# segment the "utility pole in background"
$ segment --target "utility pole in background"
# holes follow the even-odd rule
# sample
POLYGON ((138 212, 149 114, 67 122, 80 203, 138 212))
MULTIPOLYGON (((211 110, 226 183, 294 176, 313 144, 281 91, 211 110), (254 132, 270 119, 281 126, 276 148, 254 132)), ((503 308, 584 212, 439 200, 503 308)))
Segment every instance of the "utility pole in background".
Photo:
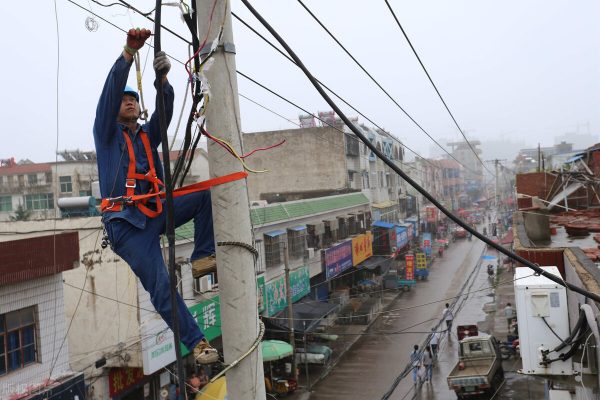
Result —
POLYGON ((494 159, 492 160, 487 160, 487 162, 492 163, 494 164, 495 170, 495 207, 498 213, 499 209, 500 195, 501 192, 499 188, 499 166, 502 161, 506 161, 507 160, 494 159))
MULTIPOLYGON (((200 38, 208 37, 206 44, 200 54, 206 56, 219 33, 220 25, 224 21, 222 37, 217 50, 213 57, 214 63, 205 73, 211 89, 206 114, 207 131, 216 135, 230 143, 235 150, 241 153, 241 132, 236 74, 235 53, 231 21, 230 2, 217 2, 213 11, 213 3, 196 0, 198 32, 200 38)), ((225 363, 230 364, 238 359, 251 348, 259 333, 256 279, 253 254, 242 246, 230 245, 216 246, 220 295, 221 321, 225 363)), ((215 242, 237 242, 241 244, 253 245, 246 180, 240 180, 211 188, 215 242)), ((228 398, 234 400, 262 400, 266 399, 262 358, 259 345, 254 351, 226 374, 228 398)), ((217 177, 240 171, 242 167, 237 159, 213 142, 209 141, 208 146, 210 177, 217 177)))
POLYGON ((297 372, 296 355, 295 334, 294 327, 293 308, 292 297, 292 292, 290 279, 289 260, 289 254, 288 249, 287 242, 284 242, 284 257, 285 275, 286 295, 287 305, 288 319, 290 328, 289 339, 293 349, 292 364, 292 376, 297 380, 298 376, 297 372))

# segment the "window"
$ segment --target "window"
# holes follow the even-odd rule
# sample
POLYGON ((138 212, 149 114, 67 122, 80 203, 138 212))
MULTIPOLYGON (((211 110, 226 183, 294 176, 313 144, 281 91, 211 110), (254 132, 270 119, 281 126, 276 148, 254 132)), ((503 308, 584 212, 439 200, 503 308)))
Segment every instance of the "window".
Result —
POLYGON ((306 241, 307 231, 306 227, 295 227, 297 228, 288 229, 288 252, 290 258, 303 258, 306 247, 306 241))
POLYGON ((52 173, 50 172, 46 172, 45 175, 45 184, 52 184, 52 173))
POLYGON ((25 183, 24 182, 24 175, 18 175, 17 180, 18 178, 18 185, 22 187, 25 183))
POLYGON ((346 143, 346 155, 353 156, 358 156, 359 154, 359 140, 347 134, 345 135, 346 143))
POLYGON ((79 192, 79 196, 82 197, 86 196, 90 196, 92 195, 91 190, 80 190, 79 192))
POLYGON ((283 242, 287 239, 285 231, 274 231, 264 235, 265 257, 265 261, 266 268, 275 267, 281 265, 283 259, 282 255, 283 249, 283 242))
POLYGON ((63 177, 59 177, 60 187, 61 194, 62 193, 71 193, 72 191, 72 185, 71 176, 61 176, 63 177))
POLYGON ((5 211, 12 211, 12 197, 10 196, 0 196, 0 212, 5 211))
POLYGON ((32 186, 37 185, 38 183, 37 174, 31 174, 27 175, 27 180, 29 185, 32 186))
POLYGON ((27 210, 33 210, 54 209, 53 193, 47 193, 45 194, 39 194, 25 195, 25 205, 27 210))
POLYGON ((37 361, 36 321, 35 314, 35 306, 0 315, 0 376, 22 368, 37 361))

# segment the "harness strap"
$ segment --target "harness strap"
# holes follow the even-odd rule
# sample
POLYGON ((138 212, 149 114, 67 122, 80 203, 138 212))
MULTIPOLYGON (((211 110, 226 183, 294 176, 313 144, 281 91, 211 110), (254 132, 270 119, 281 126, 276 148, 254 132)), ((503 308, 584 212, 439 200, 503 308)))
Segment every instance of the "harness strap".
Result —
MULTIPOLYGON (((163 191, 159 191, 159 187, 164 187, 163 182, 157 178, 149 140, 146 133, 142 131, 140 135, 149 164, 149 171, 145 174, 137 173, 135 167, 136 162, 132 142, 127 133, 123 131, 128 150, 129 158, 129 163, 126 184, 126 195, 113 198, 106 198, 102 199, 100 207, 102 212, 115 212, 122 211, 125 205, 134 205, 145 215, 151 218, 154 218, 161 214, 163 208, 160 199, 165 198, 167 194, 163 191), (135 189, 137 180, 144 180, 151 183, 151 188, 149 192, 145 194, 135 194, 135 189), (156 210, 153 210, 146 206, 147 202, 152 198, 156 199, 156 210)), ((208 190, 212 187, 246 178, 249 173, 242 171, 184 186, 173 191, 173 198, 200 191, 208 190)))

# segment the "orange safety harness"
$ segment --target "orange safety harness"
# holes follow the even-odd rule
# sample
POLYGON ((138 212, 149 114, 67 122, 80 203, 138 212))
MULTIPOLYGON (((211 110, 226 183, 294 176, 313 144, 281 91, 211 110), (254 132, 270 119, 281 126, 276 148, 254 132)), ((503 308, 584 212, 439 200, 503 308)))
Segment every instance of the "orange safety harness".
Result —
MULTIPOLYGON (((144 174, 136 173, 136 164, 135 155, 132 142, 126 131, 122 131, 126 142, 129 158, 129 163, 126 181, 125 180, 126 194, 123 196, 102 199, 100 207, 102 212, 115 212, 122 211, 126 205, 129 206, 134 205, 145 215, 153 219, 162 213, 162 202, 159 200, 166 197, 166 193, 159 188, 164 188, 164 184, 157 176, 156 172, 150 144, 147 134, 141 130, 139 134, 143 144, 149 165, 149 171, 144 174), (150 182, 151 187, 148 193, 144 194, 135 194, 136 184, 137 180, 144 180, 150 182), (155 199, 156 210, 149 208, 148 203, 150 199, 155 199)), ((195 192, 207 190, 214 186, 243 179, 249 174, 242 171, 215 178, 189 185, 173 190, 173 198, 195 192)))

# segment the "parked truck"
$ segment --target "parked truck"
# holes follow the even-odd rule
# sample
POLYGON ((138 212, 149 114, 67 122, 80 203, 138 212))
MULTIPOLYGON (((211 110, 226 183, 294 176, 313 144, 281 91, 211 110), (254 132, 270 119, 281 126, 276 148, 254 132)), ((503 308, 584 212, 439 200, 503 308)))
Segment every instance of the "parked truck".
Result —
POLYGON ((493 336, 481 334, 477 336, 466 337, 459 342, 459 360, 447 378, 449 388, 454 391, 459 399, 467 399, 473 397, 485 396, 485 398, 490 398, 498 390, 504 379, 504 373, 498 343, 493 336))

